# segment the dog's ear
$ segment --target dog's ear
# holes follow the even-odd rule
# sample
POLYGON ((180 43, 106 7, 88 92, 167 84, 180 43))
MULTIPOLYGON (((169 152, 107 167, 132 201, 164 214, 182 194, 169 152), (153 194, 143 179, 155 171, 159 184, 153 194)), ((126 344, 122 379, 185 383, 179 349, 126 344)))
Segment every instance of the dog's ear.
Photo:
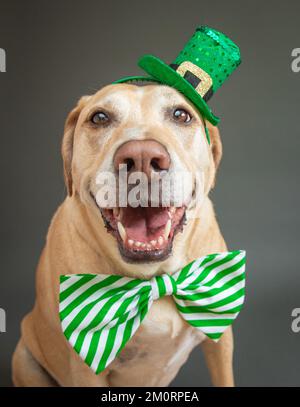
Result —
POLYGON ((78 118, 82 109, 84 106, 89 96, 83 96, 78 102, 75 108, 71 111, 67 117, 64 128, 64 132, 61 151, 62 153, 64 173, 65 184, 67 189, 68 195, 71 196, 73 192, 72 189, 73 182, 72 177, 72 163, 73 149, 74 133, 78 118))
MULTIPOLYGON (((222 144, 220 135, 219 130, 218 128, 207 121, 205 123, 209 133, 211 146, 211 149, 214 161, 215 167, 216 172, 218 168, 222 157, 222 144)), ((214 180, 213 185, 214 187, 215 181, 215 180, 214 180)))

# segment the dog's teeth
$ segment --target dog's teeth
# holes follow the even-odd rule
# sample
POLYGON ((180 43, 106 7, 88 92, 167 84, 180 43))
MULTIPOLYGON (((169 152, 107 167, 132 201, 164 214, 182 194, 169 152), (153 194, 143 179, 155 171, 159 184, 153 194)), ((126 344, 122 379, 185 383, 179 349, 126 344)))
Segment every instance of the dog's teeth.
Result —
POLYGON ((172 219, 172 218, 176 211, 176 208, 173 206, 169 208, 168 213, 169 218, 172 219))
POLYGON ((134 244, 134 241, 130 239, 128 241, 128 245, 131 246, 134 244))
POLYGON ((143 244, 141 242, 137 241, 136 240, 135 244, 138 248, 139 247, 143 244))
POLYGON ((157 240, 151 240, 150 243, 153 247, 154 246, 157 244, 157 240))
POLYGON ((119 208, 113 208, 113 213, 114 217, 118 217, 120 210, 119 208))
POLYGON ((164 239, 161 235, 158 239, 158 243, 161 247, 162 246, 164 242, 164 239))
POLYGON ((167 239, 168 239, 169 233, 170 235, 171 227, 172 223, 170 219, 169 219, 166 225, 164 232, 164 238, 167 239))
POLYGON ((151 244, 147 243, 149 244, 146 245, 147 249, 151 249, 151 247, 152 249, 151 244))
POLYGON ((117 223, 118 231, 123 241, 127 240, 126 239, 126 231, 124 227, 121 222, 119 222, 117 223))
POLYGON ((145 242, 144 244, 143 242, 141 245, 142 248, 145 248, 146 246, 145 242))

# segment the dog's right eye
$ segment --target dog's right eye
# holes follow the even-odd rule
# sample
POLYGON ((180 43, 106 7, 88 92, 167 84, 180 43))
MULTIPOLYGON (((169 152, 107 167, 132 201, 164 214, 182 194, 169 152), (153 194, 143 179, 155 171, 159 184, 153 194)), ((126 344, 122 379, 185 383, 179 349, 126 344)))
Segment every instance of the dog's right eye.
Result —
POLYGON ((99 112, 94 113, 91 117, 90 121, 94 124, 107 124, 108 121, 109 123, 109 118, 107 114, 102 111, 97 111, 99 112))

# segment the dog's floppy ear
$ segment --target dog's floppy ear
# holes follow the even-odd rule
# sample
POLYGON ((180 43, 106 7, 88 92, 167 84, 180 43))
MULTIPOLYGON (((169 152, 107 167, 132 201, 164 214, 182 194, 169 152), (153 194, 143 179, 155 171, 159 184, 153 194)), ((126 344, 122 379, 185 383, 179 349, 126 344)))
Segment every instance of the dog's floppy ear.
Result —
POLYGON ((67 117, 64 128, 64 132, 61 151, 62 152, 64 173, 65 184, 67 189, 68 195, 71 196, 73 191, 72 190, 72 183, 73 185, 72 176, 72 163, 73 149, 74 133, 78 118, 82 109, 84 106, 89 96, 83 96, 78 102, 75 108, 71 111, 67 117))
MULTIPOLYGON (((205 123, 209 133, 211 146, 211 149, 214 161, 216 172, 218 168, 222 157, 222 144, 220 135, 219 130, 218 128, 207 121, 205 123)), ((212 184, 215 184, 215 180, 214 183, 212 184)))

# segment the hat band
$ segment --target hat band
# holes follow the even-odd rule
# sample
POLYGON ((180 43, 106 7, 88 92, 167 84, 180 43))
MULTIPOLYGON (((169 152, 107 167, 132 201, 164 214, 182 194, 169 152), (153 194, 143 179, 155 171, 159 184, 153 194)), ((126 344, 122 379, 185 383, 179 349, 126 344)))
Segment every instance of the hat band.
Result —
POLYGON ((185 61, 180 64, 169 64, 173 69, 193 86, 197 93, 206 101, 210 99, 213 94, 213 88, 212 90, 213 82, 211 76, 201 68, 189 61, 185 61))

